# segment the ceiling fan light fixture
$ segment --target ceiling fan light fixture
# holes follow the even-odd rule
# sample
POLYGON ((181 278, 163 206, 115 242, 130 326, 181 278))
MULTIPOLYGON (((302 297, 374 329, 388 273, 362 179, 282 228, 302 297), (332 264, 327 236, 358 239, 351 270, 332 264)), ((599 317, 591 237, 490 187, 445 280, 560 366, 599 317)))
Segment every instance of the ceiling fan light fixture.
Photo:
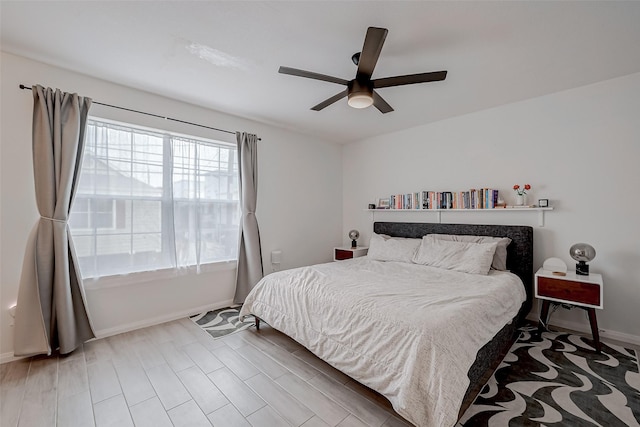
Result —
POLYGON ((369 107, 373 104, 373 89, 367 84, 362 84, 356 80, 349 83, 348 100, 348 105, 353 108, 361 109, 369 107))
POLYGON ((372 96, 366 93, 353 93, 348 95, 348 105, 353 108, 361 109, 369 107, 373 104, 373 100, 372 96))

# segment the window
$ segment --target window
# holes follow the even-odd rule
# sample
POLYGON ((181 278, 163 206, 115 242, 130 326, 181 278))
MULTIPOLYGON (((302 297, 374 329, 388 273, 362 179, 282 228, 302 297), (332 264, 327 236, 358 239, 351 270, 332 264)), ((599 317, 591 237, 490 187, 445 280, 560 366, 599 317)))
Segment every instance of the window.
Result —
POLYGON ((180 268, 236 259, 240 216, 237 159, 235 145, 95 119, 89 119, 87 127, 84 155, 79 182, 69 222, 83 278, 97 277, 171 268, 180 268))

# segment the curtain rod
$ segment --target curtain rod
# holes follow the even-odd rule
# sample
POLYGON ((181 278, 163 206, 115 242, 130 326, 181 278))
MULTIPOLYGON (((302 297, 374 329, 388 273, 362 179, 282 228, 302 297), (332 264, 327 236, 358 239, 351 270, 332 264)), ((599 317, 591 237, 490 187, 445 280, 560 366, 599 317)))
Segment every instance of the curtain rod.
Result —
MULTIPOLYGON (((163 119, 181 123, 199 127, 213 130, 235 135, 236 132, 217 128, 195 123, 173 118, 136 110, 95 101, 92 101, 92 103, 104 106, 127 111, 141 114, 163 119)), ((20 83, 19 88, 25 90, 32 90, 32 87, 20 83)), ((258 138, 259 142, 262 138, 258 138)))

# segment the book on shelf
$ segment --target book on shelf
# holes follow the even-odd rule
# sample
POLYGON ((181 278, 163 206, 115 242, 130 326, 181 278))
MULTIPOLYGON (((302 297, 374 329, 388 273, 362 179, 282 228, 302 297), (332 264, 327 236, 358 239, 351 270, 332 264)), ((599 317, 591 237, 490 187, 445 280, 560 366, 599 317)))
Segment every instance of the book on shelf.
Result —
POLYGON ((499 203, 499 190, 488 188, 472 188, 466 191, 453 192, 449 191, 433 191, 425 190, 418 192, 396 194, 389 196, 389 208, 400 210, 445 210, 454 209, 458 210, 467 209, 485 209, 504 208, 505 206, 499 203))

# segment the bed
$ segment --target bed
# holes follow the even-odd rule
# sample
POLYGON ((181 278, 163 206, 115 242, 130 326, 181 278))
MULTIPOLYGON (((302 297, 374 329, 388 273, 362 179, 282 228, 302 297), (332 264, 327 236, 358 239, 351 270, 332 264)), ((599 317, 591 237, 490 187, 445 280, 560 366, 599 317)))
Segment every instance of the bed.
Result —
POLYGON ((241 310, 240 316, 253 315, 296 340, 322 359, 356 380, 385 396, 399 414, 417 426, 454 426, 464 403, 479 391, 487 372, 495 367, 512 341, 517 324, 530 311, 532 296, 532 227, 522 226, 375 222, 374 234, 416 239, 431 234, 507 237, 512 240, 506 249, 506 271, 492 271, 485 275, 472 274, 405 262, 385 262, 363 257, 351 260, 286 270, 266 276, 251 292, 241 310))

